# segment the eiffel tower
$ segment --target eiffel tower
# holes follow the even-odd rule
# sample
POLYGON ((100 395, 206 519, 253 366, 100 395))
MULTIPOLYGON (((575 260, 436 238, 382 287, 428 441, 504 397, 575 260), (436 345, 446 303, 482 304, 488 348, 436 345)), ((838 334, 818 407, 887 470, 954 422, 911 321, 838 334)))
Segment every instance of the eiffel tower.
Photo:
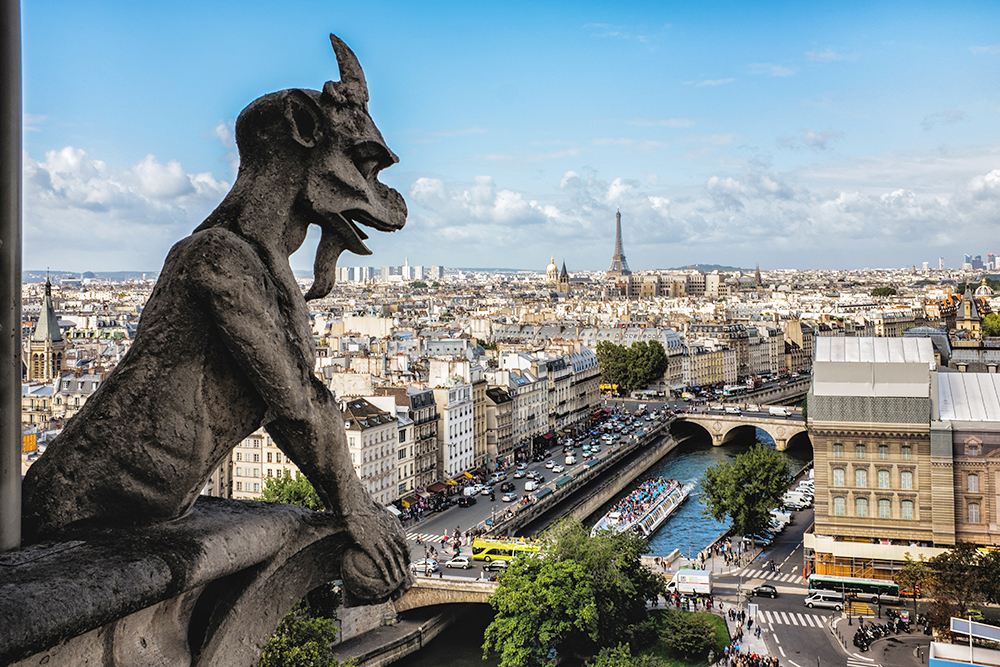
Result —
POLYGON ((610 269, 606 275, 609 278, 627 276, 632 274, 629 268, 622 248, 621 219, 620 211, 616 211, 616 238, 615 249, 610 269))

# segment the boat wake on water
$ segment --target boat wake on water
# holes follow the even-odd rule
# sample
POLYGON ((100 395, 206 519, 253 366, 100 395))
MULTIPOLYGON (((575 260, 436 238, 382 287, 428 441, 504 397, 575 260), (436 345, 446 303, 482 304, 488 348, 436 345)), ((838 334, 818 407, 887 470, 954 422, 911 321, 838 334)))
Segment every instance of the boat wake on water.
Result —
POLYGON ((686 485, 676 480, 662 477, 654 477, 645 481, 628 495, 613 506, 596 524, 591 532, 592 537, 602 530, 618 532, 632 530, 647 538, 657 531, 688 497, 693 489, 693 485, 686 485))

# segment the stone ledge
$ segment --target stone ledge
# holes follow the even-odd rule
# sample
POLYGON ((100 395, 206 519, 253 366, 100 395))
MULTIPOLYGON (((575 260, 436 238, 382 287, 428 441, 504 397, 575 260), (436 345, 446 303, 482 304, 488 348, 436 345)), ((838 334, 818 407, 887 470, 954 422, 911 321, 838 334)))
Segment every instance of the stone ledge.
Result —
POLYGON ((167 524, 126 530, 95 530, 73 542, 40 545, 0 556, 0 665, 45 653, 58 646, 59 663, 116 665, 255 664, 263 645, 289 607, 315 586, 340 576, 336 568, 345 545, 341 537, 342 528, 326 513, 316 513, 297 506, 201 497, 187 516, 167 524), (102 631, 100 642, 81 638, 94 631, 102 631), (177 647, 188 647, 189 656, 177 655, 177 647), (103 656, 93 656, 94 646, 102 646, 103 656))

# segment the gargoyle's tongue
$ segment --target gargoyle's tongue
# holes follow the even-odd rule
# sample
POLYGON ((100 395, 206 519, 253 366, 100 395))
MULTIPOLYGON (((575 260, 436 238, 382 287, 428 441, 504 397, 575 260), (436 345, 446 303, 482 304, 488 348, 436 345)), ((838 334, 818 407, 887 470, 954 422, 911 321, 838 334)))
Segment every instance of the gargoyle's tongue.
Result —
POLYGON ((331 291, 335 283, 335 278, 337 263, 340 254, 346 249, 358 255, 371 255, 372 253, 364 244, 362 239, 367 237, 354 223, 341 216, 344 224, 335 228, 328 224, 321 225, 322 233, 317 249, 314 265, 314 282, 305 295, 307 301, 324 297, 331 291))

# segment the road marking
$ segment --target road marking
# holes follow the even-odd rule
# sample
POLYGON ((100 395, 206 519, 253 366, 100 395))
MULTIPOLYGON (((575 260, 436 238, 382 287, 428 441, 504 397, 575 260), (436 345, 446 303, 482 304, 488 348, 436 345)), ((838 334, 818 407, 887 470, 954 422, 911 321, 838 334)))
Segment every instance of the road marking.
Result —
POLYGON ((862 656, 858 655, 860 654, 854 653, 849 654, 852 655, 857 659, 865 661, 869 663, 874 663, 874 659, 872 658, 862 656))
POLYGON ((778 648, 783 658, 787 656, 786 655, 782 647, 779 644, 778 648))
POLYGON ((789 664, 793 666, 794 667, 802 667, 793 661, 789 660, 788 660, 789 664))
POLYGON ((785 612, 778 612, 784 624, 789 625, 790 623, 787 616, 786 616, 785 612))
POLYGON ((807 622, 808 626, 813 627, 818 627, 813 624, 812 616, 810 615, 805 615, 804 618, 807 622))

